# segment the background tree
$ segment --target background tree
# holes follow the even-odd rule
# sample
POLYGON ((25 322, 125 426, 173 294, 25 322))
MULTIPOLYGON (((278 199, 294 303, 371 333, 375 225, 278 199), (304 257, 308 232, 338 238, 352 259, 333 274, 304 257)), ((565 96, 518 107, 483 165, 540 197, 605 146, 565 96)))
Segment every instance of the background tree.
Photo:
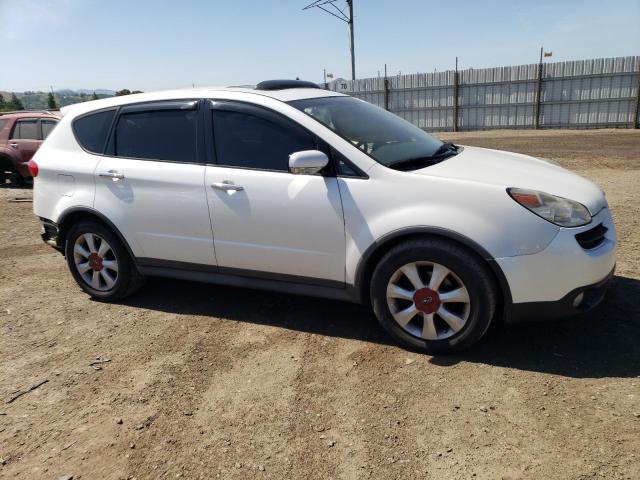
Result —
POLYGON ((2 94, 0 94, 0 111, 4 111, 7 110, 7 104, 2 94))
POLYGON ((48 93, 47 104, 49 109, 56 109, 59 107, 57 107, 54 95, 52 92, 50 92, 48 93))
POLYGON ((21 101, 16 95, 17 94, 13 93, 12 92, 10 100, 7 104, 8 110, 12 111, 19 110, 24 110, 24 107, 21 101))
POLYGON ((94 91, 91 96, 91 100, 97 100, 99 98, 96 93, 95 91, 94 91))
POLYGON ((132 91, 128 89, 123 89, 115 92, 115 96, 120 96, 132 94, 143 93, 142 91, 138 90, 134 90, 132 91))

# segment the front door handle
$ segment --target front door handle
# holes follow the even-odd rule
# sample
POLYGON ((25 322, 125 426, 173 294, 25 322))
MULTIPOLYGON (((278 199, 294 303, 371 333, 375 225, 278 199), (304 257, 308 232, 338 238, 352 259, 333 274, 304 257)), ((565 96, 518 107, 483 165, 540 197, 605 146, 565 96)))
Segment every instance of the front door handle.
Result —
POLYGON ((125 178, 125 175, 119 173, 115 170, 108 170, 110 171, 98 173, 99 177, 106 178, 110 178, 114 181, 125 178))
POLYGON ((18 143, 9 143, 10 146, 14 148, 17 148, 18 147, 18 143))
POLYGON ((230 192, 244 191, 244 187, 237 185, 236 185, 232 182, 228 180, 224 180, 226 181, 212 183, 212 187, 215 189, 230 192))

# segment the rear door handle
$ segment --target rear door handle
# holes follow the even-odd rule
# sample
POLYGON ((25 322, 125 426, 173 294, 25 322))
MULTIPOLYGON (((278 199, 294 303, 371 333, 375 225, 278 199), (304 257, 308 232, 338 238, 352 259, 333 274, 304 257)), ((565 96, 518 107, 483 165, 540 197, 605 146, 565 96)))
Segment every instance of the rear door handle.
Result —
POLYGON ((212 183, 212 187, 215 189, 230 192, 243 191, 244 187, 237 185, 236 185, 232 182, 228 180, 224 180, 226 181, 212 183))
POLYGON ((115 170, 108 170, 110 171, 98 173, 99 177, 106 178, 110 178, 115 181, 126 178, 125 177, 125 175, 119 173, 115 170))
POLYGON ((16 143, 9 143, 10 146, 14 148, 17 148, 18 146, 18 144, 16 143))

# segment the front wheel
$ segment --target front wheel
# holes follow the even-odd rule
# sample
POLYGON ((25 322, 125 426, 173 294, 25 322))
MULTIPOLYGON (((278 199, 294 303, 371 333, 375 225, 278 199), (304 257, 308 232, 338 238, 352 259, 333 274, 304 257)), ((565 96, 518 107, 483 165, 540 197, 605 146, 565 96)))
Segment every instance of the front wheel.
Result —
POLYGON ((496 309, 496 287, 490 272, 482 260, 462 247, 439 239, 426 238, 406 242, 395 247, 382 258, 373 273, 370 292, 374 311, 380 323, 391 336, 403 346, 428 353, 447 353, 464 349, 478 341, 488 329, 496 309))
POLYGON ((123 244, 117 236, 101 224, 92 222, 82 222, 72 227, 67 236, 66 240, 65 253, 68 266, 74 278, 81 288, 93 298, 103 301, 116 301, 129 295, 139 288, 143 282, 143 278, 138 272, 123 244))

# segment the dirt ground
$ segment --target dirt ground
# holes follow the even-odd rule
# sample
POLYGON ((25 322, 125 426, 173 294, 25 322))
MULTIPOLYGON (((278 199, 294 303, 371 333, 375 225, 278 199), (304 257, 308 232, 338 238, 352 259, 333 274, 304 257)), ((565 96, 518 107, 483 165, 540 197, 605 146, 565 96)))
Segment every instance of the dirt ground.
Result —
POLYGON ((640 130, 601 130, 597 131, 509 131, 439 135, 463 144, 500 148, 552 158, 604 187, 619 230, 620 244, 616 280, 603 305, 585 318, 496 329, 474 350, 452 357, 433 357, 409 353, 392 344, 366 308, 340 302, 152 278, 139 294, 118 305, 93 302, 72 281, 62 256, 41 242, 28 190, 0 188, 0 478, 55 479, 65 474, 77 479, 219 478, 398 479, 640 479, 640 138, 640 130), (7 404, 13 393, 47 379, 47 383, 7 404), (88 364, 98 358, 111 360, 95 369, 88 364))

